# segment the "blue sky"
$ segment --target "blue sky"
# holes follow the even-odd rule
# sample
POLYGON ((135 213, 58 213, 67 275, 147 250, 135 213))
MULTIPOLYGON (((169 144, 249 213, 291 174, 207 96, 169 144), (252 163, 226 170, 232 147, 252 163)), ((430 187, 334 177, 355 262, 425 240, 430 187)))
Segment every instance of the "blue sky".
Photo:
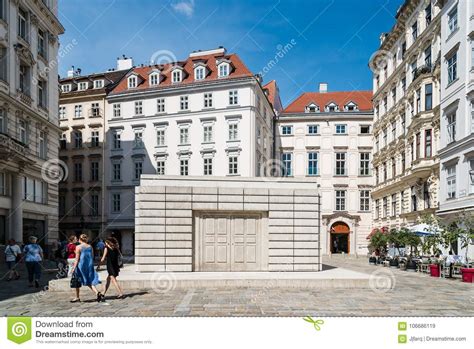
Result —
POLYGON ((60 75, 64 76, 71 65, 81 68, 85 74, 103 71, 115 67, 117 57, 123 54, 133 57, 135 65, 149 63, 153 56, 160 60, 166 55, 182 60, 193 50, 224 46, 231 52, 237 53, 254 73, 264 72, 264 81, 277 80, 284 106, 303 92, 317 91, 319 82, 328 82, 330 91, 361 89, 371 89, 371 73, 367 63, 370 57, 378 48, 380 32, 389 31, 393 25, 395 12, 403 0, 310 0, 304 1, 252 0, 167 0, 59 0, 59 17, 67 31, 60 39, 64 53, 60 59, 60 75))

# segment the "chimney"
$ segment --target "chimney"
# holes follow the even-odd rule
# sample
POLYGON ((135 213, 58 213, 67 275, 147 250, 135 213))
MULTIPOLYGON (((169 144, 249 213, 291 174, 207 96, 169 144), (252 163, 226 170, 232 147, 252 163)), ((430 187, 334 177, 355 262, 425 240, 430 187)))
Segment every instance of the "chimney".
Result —
POLYGON ((124 70, 131 69, 133 66, 133 61, 132 57, 129 57, 129 58, 124 55, 122 55, 122 58, 118 57, 117 60, 117 70, 124 70))
POLYGON ((328 91, 328 84, 326 83, 320 83, 319 86, 319 93, 327 93, 328 91))
POLYGON ((67 72, 67 77, 69 78, 74 77, 75 73, 75 69, 73 65, 71 68, 71 70, 70 68, 67 72))

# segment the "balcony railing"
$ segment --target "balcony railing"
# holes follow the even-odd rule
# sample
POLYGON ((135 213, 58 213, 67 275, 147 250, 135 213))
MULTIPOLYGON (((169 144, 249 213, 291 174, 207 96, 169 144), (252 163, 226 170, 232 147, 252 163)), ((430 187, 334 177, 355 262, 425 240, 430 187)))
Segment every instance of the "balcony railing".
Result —
POLYGON ((25 159, 29 153, 28 146, 23 143, 15 139, 4 133, 0 133, 0 158, 5 159, 25 159))
POLYGON ((420 76, 424 74, 429 74, 433 72, 433 65, 431 64, 426 64, 415 69, 413 73, 413 80, 415 80, 420 76))

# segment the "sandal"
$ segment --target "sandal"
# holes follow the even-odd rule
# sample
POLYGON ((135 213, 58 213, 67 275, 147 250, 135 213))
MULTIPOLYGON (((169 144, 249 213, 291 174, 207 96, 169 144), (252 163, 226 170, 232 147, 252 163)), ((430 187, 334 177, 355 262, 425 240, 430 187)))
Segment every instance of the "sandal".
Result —
POLYGON ((97 302, 101 302, 103 300, 104 296, 101 292, 98 292, 97 295, 97 302))
POLYGON ((81 302, 79 298, 75 298, 71 300, 70 299, 70 303, 74 303, 81 302))
POLYGON ((116 299, 124 299, 125 297, 126 296, 122 294, 122 295, 117 296, 116 299))

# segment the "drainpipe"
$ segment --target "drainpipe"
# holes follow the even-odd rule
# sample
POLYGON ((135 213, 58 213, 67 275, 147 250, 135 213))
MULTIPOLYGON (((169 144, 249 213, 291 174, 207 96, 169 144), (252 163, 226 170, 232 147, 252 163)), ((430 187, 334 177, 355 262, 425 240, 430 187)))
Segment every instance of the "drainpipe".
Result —
POLYGON ((105 114, 106 98, 105 100, 106 95, 104 95, 103 102, 103 116, 102 114, 103 122, 103 130, 102 153, 102 163, 101 182, 102 180, 101 187, 101 192, 102 190, 101 199, 101 229, 100 236, 104 236, 104 230, 105 208, 105 198, 106 194, 105 187, 105 157, 106 135, 106 119, 105 114))
POLYGON ((320 188, 320 184, 317 184, 318 192, 318 236, 318 245, 319 257, 318 255, 319 261, 319 271, 322 271, 322 262, 321 243, 321 223, 322 225, 321 218, 321 199, 320 188))

